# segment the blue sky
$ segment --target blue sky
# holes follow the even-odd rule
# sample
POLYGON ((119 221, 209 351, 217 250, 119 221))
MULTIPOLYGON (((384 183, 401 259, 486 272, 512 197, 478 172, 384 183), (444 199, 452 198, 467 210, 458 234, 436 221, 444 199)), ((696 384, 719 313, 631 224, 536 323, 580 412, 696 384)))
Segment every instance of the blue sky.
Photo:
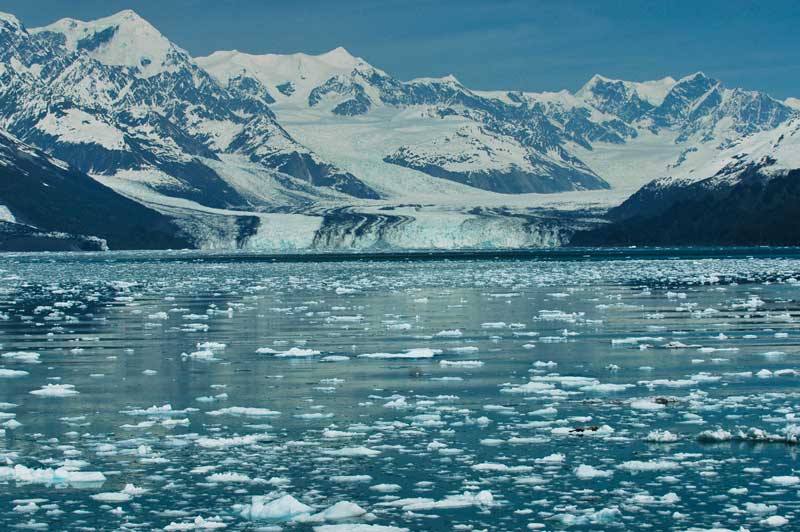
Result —
POLYGON ((631 80, 655 79, 668 75, 678 77, 700 70, 723 81, 726 85, 766 91, 779 98, 800 95, 800 1, 769 0, 764 2, 732 0, 667 1, 647 0, 635 1, 435 0, 279 0, 0 0, 0 10, 14 13, 28 26, 39 26, 67 16, 82 19, 98 18, 126 8, 132 8, 193 55, 203 55, 219 49, 236 49, 253 53, 324 52, 339 45, 401 79, 454 74, 467 86, 478 89, 550 90, 577 89, 594 73, 631 80))

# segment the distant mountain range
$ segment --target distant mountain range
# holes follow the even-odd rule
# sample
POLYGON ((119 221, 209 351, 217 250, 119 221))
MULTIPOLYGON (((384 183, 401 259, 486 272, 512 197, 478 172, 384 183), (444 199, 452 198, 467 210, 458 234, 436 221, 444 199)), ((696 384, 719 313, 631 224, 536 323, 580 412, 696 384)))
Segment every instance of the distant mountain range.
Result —
POLYGON ((0 218, 20 249, 41 235, 69 234, 57 241, 61 247, 100 247, 101 238, 109 248, 176 247, 275 249, 396 247, 419 248, 552 246, 565 244, 796 243, 796 232, 777 232, 788 211, 799 206, 795 172, 800 166, 800 99, 780 101, 763 93, 727 87, 702 73, 647 82, 628 82, 595 76, 576 92, 470 91, 453 76, 402 81, 339 48, 321 55, 252 55, 230 50, 195 59, 131 10, 92 22, 62 19, 47 27, 27 29, 12 15, 0 14, 0 131, 0 218), (759 230, 743 215, 729 221, 733 201, 744 208, 757 198, 759 230))

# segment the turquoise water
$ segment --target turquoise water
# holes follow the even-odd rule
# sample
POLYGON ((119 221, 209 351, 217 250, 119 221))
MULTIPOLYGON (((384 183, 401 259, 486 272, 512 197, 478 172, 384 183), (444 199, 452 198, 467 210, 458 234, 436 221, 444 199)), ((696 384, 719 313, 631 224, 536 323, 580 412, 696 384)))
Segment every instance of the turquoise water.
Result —
POLYGON ((285 263, 253 256, 152 253, 81 255, 9 255, 0 257, 0 420, 0 529, 83 530, 619 530, 800 529, 800 469, 797 442, 800 431, 800 260, 794 250, 622 250, 588 258, 583 253, 507 256, 452 256, 445 260, 375 260, 315 263, 301 257, 285 263))

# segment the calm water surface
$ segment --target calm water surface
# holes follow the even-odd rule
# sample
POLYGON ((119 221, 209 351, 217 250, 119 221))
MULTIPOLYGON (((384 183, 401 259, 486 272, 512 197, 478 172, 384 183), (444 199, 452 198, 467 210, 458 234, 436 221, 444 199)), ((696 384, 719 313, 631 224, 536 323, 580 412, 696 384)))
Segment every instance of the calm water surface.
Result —
POLYGON ((26 255, 0 257, 0 453, 0 530, 319 530, 324 531, 469 530, 800 530, 800 260, 791 254, 726 258, 709 251, 709 257, 588 260, 483 260, 286 263, 180 254, 26 255))

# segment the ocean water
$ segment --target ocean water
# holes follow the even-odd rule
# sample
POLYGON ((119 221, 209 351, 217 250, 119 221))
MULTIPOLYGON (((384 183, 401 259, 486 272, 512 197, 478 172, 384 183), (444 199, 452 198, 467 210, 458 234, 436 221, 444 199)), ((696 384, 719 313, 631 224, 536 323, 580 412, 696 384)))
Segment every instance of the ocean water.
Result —
POLYGON ((317 530, 321 531, 570 530, 800 530, 800 258, 791 250, 625 252, 601 254, 472 255, 441 260, 286 261, 249 256, 172 253, 5 255, 0 262, 0 530, 317 530))

